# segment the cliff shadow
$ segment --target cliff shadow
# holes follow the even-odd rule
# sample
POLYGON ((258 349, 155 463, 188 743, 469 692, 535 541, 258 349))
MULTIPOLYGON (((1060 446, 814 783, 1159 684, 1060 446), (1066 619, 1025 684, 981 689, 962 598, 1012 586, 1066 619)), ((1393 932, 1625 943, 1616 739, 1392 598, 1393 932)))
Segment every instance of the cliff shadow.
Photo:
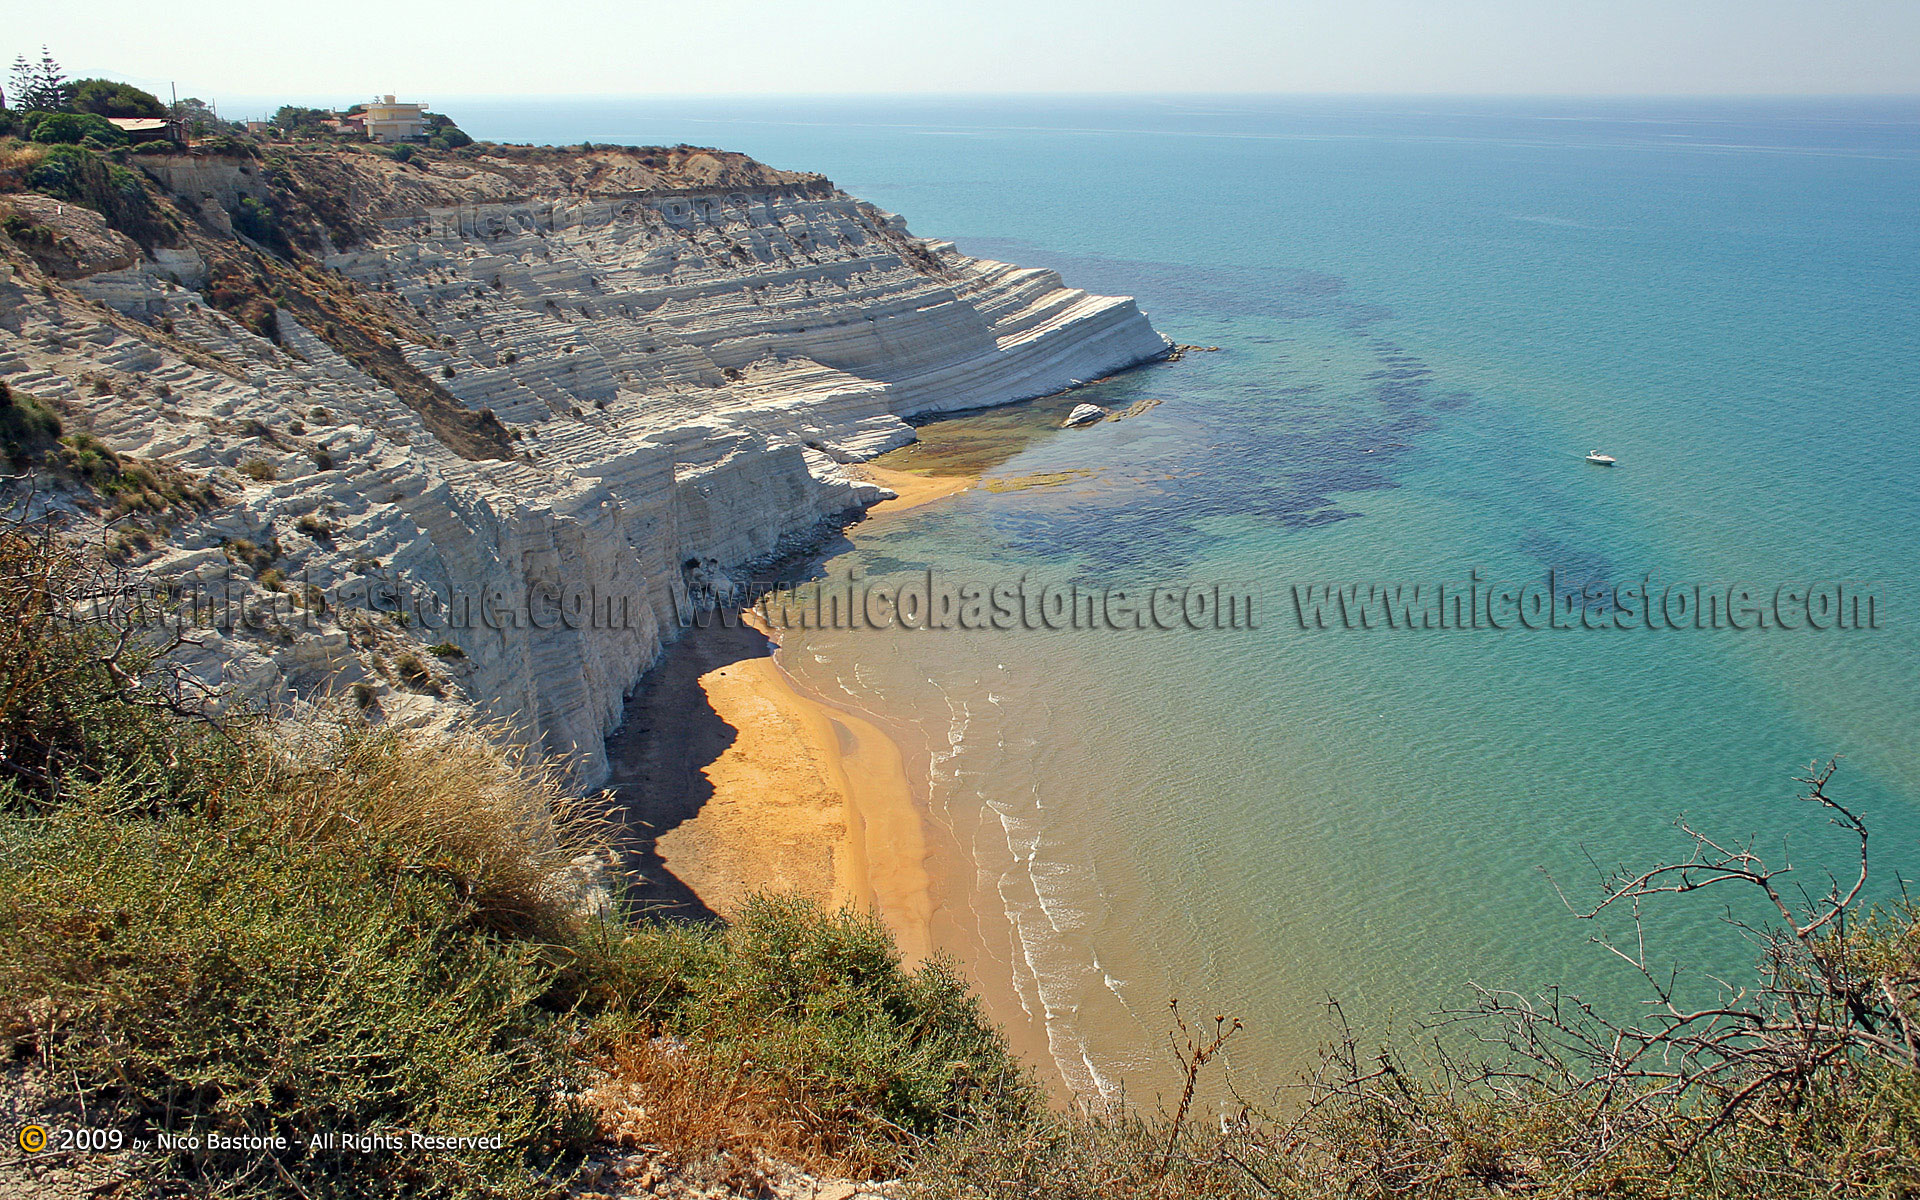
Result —
POLYGON ((719 924, 724 920, 666 866, 657 849, 660 838, 697 815, 715 792, 703 770, 735 743, 739 731, 713 710, 699 681, 703 675, 736 662, 771 656, 772 645, 765 636, 735 618, 731 626, 717 620, 710 626, 688 628, 669 646, 626 703, 621 724, 606 742, 622 863, 632 878, 627 893, 627 915, 719 924))
MULTIPOLYGON (((624 704, 621 723, 605 743, 622 866, 630 874, 625 906, 626 916, 722 924, 725 920, 665 864, 657 848, 662 837, 698 815, 716 791, 704 770, 736 743, 740 731, 714 710, 700 681, 703 676, 741 661, 771 657, 775 644, 734 608, 724 611, 706 610, 667 647, 624 704)), ((817 538, 793 552, 752 569, 736 599, 751 605, 767 586, 790 586, 823 576, 824 562, 853 548, 843 524, 819 530, 817 538)), ((859 510, 849 510, 840 521, 857 520, 859 510)))

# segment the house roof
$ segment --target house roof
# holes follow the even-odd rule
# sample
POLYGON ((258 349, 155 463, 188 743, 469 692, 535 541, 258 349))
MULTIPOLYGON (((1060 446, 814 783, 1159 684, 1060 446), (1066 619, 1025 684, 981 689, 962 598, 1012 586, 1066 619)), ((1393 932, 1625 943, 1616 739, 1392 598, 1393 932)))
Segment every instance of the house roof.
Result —
POLYGON ((164 118, 108 118, 111 124, 126 132, 154 132, 166 130, 170 122, 164 118))

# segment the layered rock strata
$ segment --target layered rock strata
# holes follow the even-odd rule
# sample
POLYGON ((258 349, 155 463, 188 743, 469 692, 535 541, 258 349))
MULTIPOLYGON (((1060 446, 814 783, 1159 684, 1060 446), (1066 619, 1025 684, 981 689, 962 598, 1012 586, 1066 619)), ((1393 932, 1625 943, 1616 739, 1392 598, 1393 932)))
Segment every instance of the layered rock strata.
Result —
POLYGON ((732 567, 776 554, 839 516, 888 494, 842 469, 914 438, 904 417, 1044 395, 1164 354, 1169 346, 1130 301, 1072 290, 1055 273, 969 258, 820 179, 687 151, 557 155, 532 163, 476 156, 409 167, 370 155, 310 156, 267 172, 156 158, 151 173, 192 223, 178 245, 146 252, 88 224, 86 248, 57 273, 11 247, 0 295, 0 380, 52 403, 118 454, 158 461, 215 483, 223 502, 199 514, 170 516, 150 545, 118 544, 139 572, 230 600, 191 653, 199 671, 257 704, 351 696, 388 720, 430 721, 471 704, 569 761, 583 785, 606 776, 603 742, 631 689, 678 624, 688 565, 732 567), (286 214, 339 205, 301 231, 312 252, 280 251, 407 316, 381 337, 423 378, 506 429, 515 458, 465 458, 429 429, 418 408, 342 353, 339 332, 282 305, 264 337, 208 304, 208 260, 239 238, 228 216, 244 195, 268 196, 286 214), (236 619, 236 595, 254 603, 249 619, 236 619))

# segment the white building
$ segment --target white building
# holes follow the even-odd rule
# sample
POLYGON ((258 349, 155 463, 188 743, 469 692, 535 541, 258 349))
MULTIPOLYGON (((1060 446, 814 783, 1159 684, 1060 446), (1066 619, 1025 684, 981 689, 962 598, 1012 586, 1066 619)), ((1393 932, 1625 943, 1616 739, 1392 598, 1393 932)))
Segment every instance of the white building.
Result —
POLYGON ((425 115, 425 105, 416 103, 398 103, 393 95, 383 95, 368 105, 363 115, 365 131, 370 141, 388 143, 425 138, 429 127, 425 115))

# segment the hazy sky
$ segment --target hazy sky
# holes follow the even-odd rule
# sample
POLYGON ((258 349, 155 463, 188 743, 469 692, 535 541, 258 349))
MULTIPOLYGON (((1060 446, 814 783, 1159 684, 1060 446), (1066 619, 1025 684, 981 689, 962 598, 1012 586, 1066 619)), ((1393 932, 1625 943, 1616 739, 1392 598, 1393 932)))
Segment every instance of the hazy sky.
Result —
POLYGON ((777 4, 768 0, 466 0, 334 0, 316 5, 204 0, 176 9, 118 0, 0 0, 0 53, 6 63, 46 42, 72 74, 107 74, 163 90, 174 79, 184 95, 350 99, 385 90, 422 98, 459 95, 988 92, 1247 92, 1647 94, 1682 93, 1920 93, 1920 0, 969 0, 810 0, 777 4))

